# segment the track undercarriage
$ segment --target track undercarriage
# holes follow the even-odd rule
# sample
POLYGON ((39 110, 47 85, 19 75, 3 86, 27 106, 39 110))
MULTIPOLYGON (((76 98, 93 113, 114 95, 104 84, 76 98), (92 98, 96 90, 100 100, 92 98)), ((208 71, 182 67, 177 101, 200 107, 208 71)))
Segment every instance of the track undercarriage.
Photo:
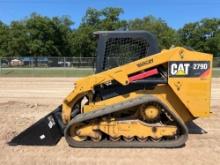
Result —
POLYGON ((100 109, 83 114, 75 115, 67 126, 65 133, 66 139, 70 146, 77 147, 178 147, 183 146, 187 138, 187 130, 182 120, 165 105, 161 101, 154 97, 150 95, 146 95, 131 99, 128 101, 123 102, 100 109))

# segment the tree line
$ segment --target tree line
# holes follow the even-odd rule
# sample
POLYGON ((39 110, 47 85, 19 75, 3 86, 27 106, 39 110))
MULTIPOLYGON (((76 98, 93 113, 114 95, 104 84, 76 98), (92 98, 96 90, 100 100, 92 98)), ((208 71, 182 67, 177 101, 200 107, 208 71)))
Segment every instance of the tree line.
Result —
POLYGON ((183 46, 191 48, 198 51, 214 54, 216 56, 220 56, 220 18, 206 18, 199 21, 185 24, 182 28, 176 30, 170 27, 164 20, 152 16, 148 16, 131 20, 126 20, 120 19, 120 15, 125 11, 121 8, 108 7, 100 10, 92 8, 88 8, 78 28, 73 29, 74 22, 67 16, 49 18, 49 17, 39 15, 35 13, 24 19, 19 21, 14 21, 7 25, 0 21, 0 57, 25 56, 71 56, 94 56, 96 49, 96 41, 93 32, 101 30, 146 30, 156 35, 161 49, 168 48, 172 46, 183 46))

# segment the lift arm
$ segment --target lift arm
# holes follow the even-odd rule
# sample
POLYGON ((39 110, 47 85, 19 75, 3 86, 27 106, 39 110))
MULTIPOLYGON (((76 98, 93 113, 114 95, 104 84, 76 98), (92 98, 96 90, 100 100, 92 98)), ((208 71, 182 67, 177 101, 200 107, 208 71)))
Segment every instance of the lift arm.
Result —
POLYGON ((168 62, 171 56, 181 56, 184 51, 187 51, 183 48, 180 48, 176 47, 178 48, 167 50, 165 50, 160 53, 150 56, 141 59, 121 66, 112 69, 93 75, 81 79, 76 82, 74 90, 65 98, 62 107, 62 114, 63 122, 66 123, 70 120, 70 116, 72 108, 72 107, 77 100, 88 92, 93 90, 94 86, 102 84, 107 83, 110 81, 115 80, 119 83, 125 86, 129 84, 130 83, 129 76, 129 75, 140 72, 145 70, 168 62))

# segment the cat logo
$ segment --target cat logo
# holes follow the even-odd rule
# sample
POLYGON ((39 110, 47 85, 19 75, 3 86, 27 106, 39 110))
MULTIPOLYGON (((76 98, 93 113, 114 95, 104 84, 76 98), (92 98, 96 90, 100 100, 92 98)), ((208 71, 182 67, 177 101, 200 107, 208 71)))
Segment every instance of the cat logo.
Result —
POLYGON ((189 72, 190 63, 172 63, 170 66, 170 74, 173 76, 186 76, 190 73, 189 72))

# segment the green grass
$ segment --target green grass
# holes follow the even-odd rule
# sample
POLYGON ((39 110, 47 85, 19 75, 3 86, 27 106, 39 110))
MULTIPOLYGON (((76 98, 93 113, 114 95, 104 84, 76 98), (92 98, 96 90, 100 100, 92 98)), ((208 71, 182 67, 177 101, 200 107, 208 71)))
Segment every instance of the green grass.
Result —
POLYGON ((0 77, 81 77, 93 74, 94 72, 94 70, 90 68, 52 68, 2 68, 0 71, 0 77))
MULTIPOLYGON (((87 76, 93 74, 94 74, 94 70, 90 68, 1 68, 0 71, 0 77, 80 77, 87 76)), ((220 68, 214 68, 213 71, 213 77, 220 77, 220 68)))
POLYGON ((214 68, 213 71, 213 77, 220 77, 220 68, 214 68))

